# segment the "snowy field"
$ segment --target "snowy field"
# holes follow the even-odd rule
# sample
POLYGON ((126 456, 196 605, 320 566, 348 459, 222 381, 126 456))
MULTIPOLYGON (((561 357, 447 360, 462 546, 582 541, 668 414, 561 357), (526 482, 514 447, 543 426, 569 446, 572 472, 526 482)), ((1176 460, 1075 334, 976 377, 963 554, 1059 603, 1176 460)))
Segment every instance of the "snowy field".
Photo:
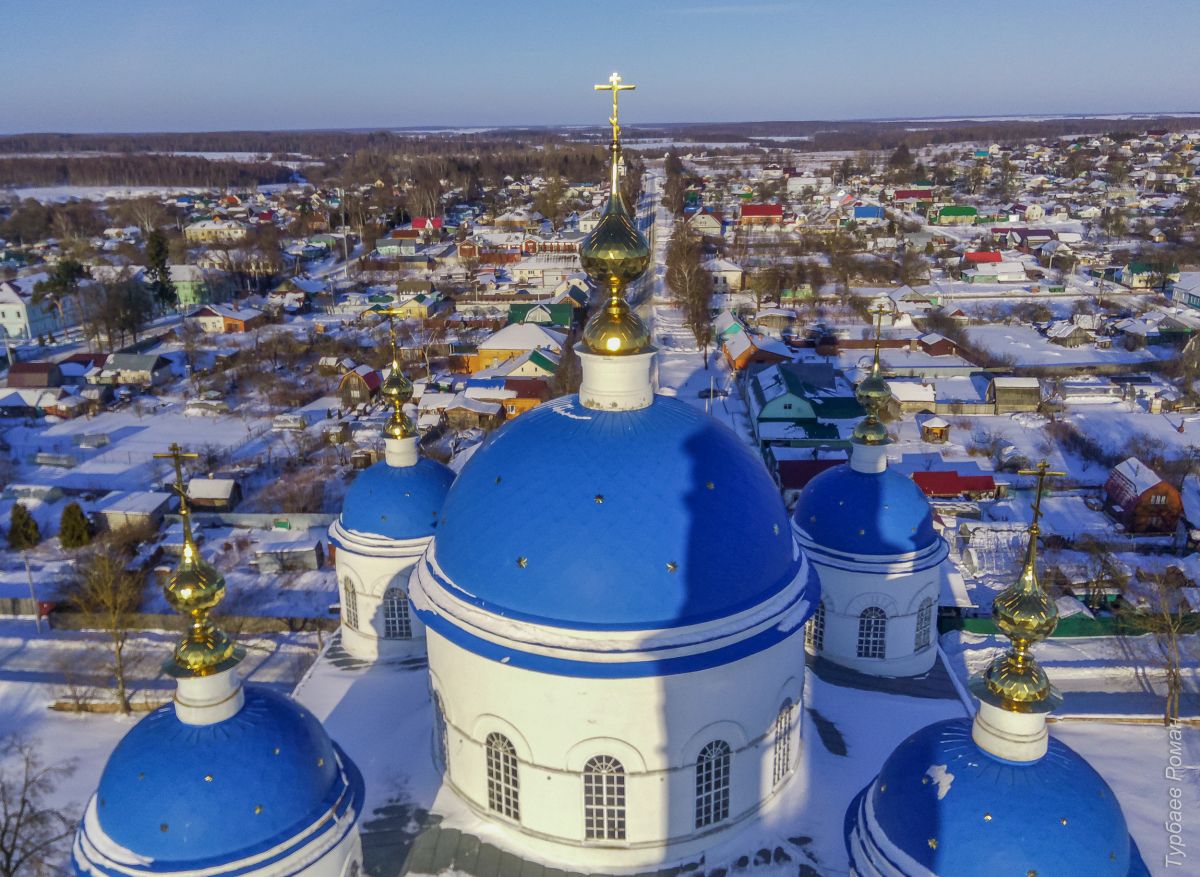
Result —
POLYGON ((196 451, 209 447, 225 452, 236 451, 239 457, 245 458, 264 452, 270 433, 270 419, 239 415, 219 416, 185 414, 180 404, 148 399, 137 400, 118 410, 105 411, 93 417, 82 417, 42 427, 13 427, 7 431, 6 438, 23 464, 33 466, 36 453, 72 455, 79 462, 71 468, 40 466, 22 470, 20 477, 44 484, 76 487, 84 489, 143 489, 158 482, 169 471, 166 462, 153 458, 175 442, 196 451), (80 449, 79 443, 84 437, 106 437, 108 443, 91 450, 80 449))
POLYGON ((1151 345, 1141 350, 1131 351, 1115 346, 1107 350, 1098 350, 1092 344, 1071 348, 1054 344, 1031 327, 1019 325, 968 326, 967 333, 970 341, 993 354, 1012 357, 1016 365, 1077 366, 1140 363, 1172 358, 1177 352, 1175 348, 1165 345, 1151 345))

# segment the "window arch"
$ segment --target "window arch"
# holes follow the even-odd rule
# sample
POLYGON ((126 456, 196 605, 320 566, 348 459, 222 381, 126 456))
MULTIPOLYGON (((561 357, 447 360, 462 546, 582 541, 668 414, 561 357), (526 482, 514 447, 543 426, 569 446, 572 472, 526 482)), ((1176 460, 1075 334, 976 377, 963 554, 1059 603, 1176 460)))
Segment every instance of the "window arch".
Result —
POLYGON ((700 828, 720 822, 727 818, 729 814, 731 751, 729 744, 721 740, 715 740, 706 745, 697 758, 696 773, 695 826, 700 828))
POLYGON ((822 652, 823 646, 826 610, 824 602, 820 601, 813 615, 807 624, 805 636, 806 644, 816 652, 822 652))
POLYGON ((857 651, 857 657, 882 659, 886 657, 886 640, 887 616, 883 609, 876 607, 869 607, 860 613, 858 630, 857 651))
POLYGON ((598 755, 588 760, 583 770, 585 838, 589 840, 624 840, 626 836, 626 806, 625 771, 620 761, 609 755, 598 755))
POLYGON ((489 809, 511 819, 519 821, 519 783, 518 764, 516 752, 510 740, 502 734, 493 732, 486 739, 486 761, 487 797, 489 809))
POLYGON ((342 609, 343 621, 347 627, 357 630, 359 622, 358 612, 357 597, 352 581, 348 576, 343 579, 343 594, 342 609))
POLYGON ((385 592, 382 609, 384 632, 384 638, 391 639, 408 639, 412 638, 412 632, 408 600, 406 595, 402 589, 394 587, 389 589, 385 592))
POLYGON ((774 733, 772 783, 775 787, 788 774, 790 767, 790 742, 793 702, 789 697, 783 703, 775 720, 774 733))
POLYGON ((917 652, 931 645, 933 610, 933 601, 932 597, 926 597, 921 603, 917 612, 914 647, 917 652))

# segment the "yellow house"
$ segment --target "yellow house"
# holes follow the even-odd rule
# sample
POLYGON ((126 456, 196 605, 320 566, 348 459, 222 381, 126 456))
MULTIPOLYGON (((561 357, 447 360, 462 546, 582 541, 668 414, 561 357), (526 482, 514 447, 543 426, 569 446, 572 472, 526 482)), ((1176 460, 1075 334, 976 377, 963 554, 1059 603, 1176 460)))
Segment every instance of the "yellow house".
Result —
POLYGON ((209 243, 232 243, 244 240, 247 234, 247 229, 243 224, 234 220, 210 219, 190 224, 184 229, 185 239, 188 244, 209 243))

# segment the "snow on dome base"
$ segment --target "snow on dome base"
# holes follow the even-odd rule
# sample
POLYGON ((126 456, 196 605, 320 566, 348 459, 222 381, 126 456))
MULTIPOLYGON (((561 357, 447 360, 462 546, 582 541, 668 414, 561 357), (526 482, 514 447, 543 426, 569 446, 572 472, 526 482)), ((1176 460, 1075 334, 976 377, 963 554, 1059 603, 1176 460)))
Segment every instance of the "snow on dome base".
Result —
POLYGON ((106 849, 122 849, 152 864, 152 871, 174 871, 216 867, 279 848, 313 828, 307 839, 335 827, 335 815, 362 807, 363 781, 353 763, 337 749, 314 714, 283 695, 247 687, 244 706, 234 717, 208 726, 187 725, 178 720, 170 703, 149 714, 126 734, 107 761, 94 801, 96 825, 103 835, 85 831, 89 843, 103 854, 106 849))
POLYGON ((922 491, 911 478, 886 468, 878 473, 860 472, 846 464, 831 468, 814 477, 801 492, 793 516, 796 526, 807 539, 824 548, 855 555, 902 555, 926 550, 940 538, 934 529, 930 504, 922 491))
POLYGON ((598 630, 652 630, 698 624, 751 609, 793 582, 800 567, 781 497, 762 463, 732 431, 686 403, 660 396, 640 411, 601 411, 585 408, 574 395, 542 405, 495 432, 466 465, 448 494, 432 551, 458 597, 496 615, 557 627, 598 630))
POLYGON ((1085 759, 1061 741, 1051 738, 1047 755, 1039 761, 1024 764, 1004 761, 987 754, 971 741, 971 720, 955 719, 933 724, 914 733, 894 751, 873 783, 859 793, 846 814, 846 841, 853 869, 862 877, 927 877, 989 877, 1034 874, 1062 877, 1143 877, 1147 872, 1113 791, 1085 759))
POLYGON ((393 466, 381 461, 359 473, 347 492, 340 517, 341 526, 346 530, 400 540, 430 537, 434 533, 442 503, 454 479, 454 473, 441 463, 421 457, 411 466, 393 466))

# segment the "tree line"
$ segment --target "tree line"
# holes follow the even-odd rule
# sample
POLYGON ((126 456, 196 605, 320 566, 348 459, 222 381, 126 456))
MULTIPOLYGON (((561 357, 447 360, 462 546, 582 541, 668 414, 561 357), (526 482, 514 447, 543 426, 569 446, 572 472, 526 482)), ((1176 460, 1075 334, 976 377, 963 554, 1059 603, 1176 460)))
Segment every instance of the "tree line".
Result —
POLYGON ((216 161, 196 156, 152 154, 120 154, 122 155, 34 157, 0 157, 0 186, 60 186, 64 185, 95 186, 119 185, 142 186, 240 187, 286 182, 292 178, 294 172, 285 166, 265 161, 244 162, 220 160, 216 161))

